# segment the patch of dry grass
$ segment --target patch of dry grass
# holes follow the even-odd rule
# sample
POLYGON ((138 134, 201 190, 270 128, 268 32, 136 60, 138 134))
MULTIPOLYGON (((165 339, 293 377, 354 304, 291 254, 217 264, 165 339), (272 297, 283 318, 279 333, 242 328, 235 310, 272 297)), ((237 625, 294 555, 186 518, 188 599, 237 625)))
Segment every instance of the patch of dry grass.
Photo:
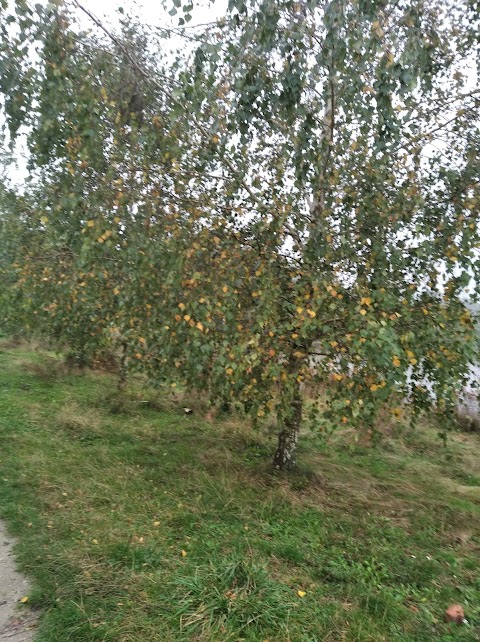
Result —
POLYGON ((69 401, 59 409, 56 415, 56 425, 60 428, 71 432, 80 436, 91 433, 100 433, 102 426, 102 415, 98 409, 90 407, 85 407, 74 401, 69 401))
POLYGON ((33 361, 30 359, 20 359, 16 362, 19 368, 28 375, 30 375, 46 383, 51 383, 66 375, 67 371, 64 363, 57 358, 48 355, 43 353, 40 359, 33 361))

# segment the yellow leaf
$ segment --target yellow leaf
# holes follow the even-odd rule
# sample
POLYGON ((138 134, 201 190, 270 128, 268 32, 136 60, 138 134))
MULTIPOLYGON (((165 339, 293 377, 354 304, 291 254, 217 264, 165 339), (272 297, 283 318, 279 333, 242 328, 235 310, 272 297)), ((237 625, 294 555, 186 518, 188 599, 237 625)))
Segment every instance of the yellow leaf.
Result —
POLYGON ((291 336, 292 339, 297 339, 299 335, 297 333, 293 333, 291 336))
POLYGON ((233 372, 234 372, 232 368, 227 368, 226 371, 227 375, 231 376, 232 374, 233 376, 233 372))
POLYGON ((364 316, 368 313, 367 312, 365 309, 361 309, 360 312, 361 315, 364 316))
POLYGON ((203 324, 201 322, 197 322, 196 326, 197 328, 198 329, 203 332, 204 328, 203 324))
POLYGON ((187 555, 187 552, 184 550, 181 551, 181 556, 184 557, 188 556, 187 555))
POLYGON ((40 219, 41 222, 45 224, 48 223, 49 220, 47 216, 42 216, 40 219))
POLYGON ((365 305, 370 306, 372 302, 372 299, 369 297, 362 297, 361 301, 361 305, 365 305))
POLYGON ((140 360, 141 358, 142 360, 142 356, 141 354, 137 352, 136 354, 135 352, 135 357, 140 360))
POLYGON ((373 30, 379 38, 382 38, 384 34, 384 32, 380 25, 379 21, 374 21, 372 25, 373 30))
POLYGON ((183 303, 179 303, 178 306, 182 311, 185 307, 185 304, 183 303))
POLYGON ((29 598, 28 596, 25 596, 23 597, 19 600, 21 603, 24 603, 28 602, 29 598))
POLYGON ((113 293, 114 295, 118 295, 120 292, 121 291, 117 288, 114 288, 113 293))
POLYGON ((187 315, 183 315, 185 316, 183 317, 185 321, 188 321, 186 322, 190 321, 191 318, 190 315, 186 314, 187 315))
POLYGON ((338 342, 336 341, 331 341, 330 344, 332 347, 333 348, 337 347, 338 346, 338 342))
POLYGON ((395 355, 392 359, 392 362, 395 367, 399 367, 401 364, 399 357, 395 355))
POLYGON ((307 312, 311 318, 315 318, 316 317, 316 313, 312 310, 307 310, 307 312))
POLYGON ((96 545, 98 545, 98 540, 96 539, 92 539, 92 543, 96 545))
POLYGON ((339 381, 341 381, 343 379, 343 375, 338 373, 335 373, 333 376, 334 380, 339 381))
POLYGON ((375 384, 373 384, 370 386, 370 390, 373 392, 375 392, 378 388, 379 386, 375 384))
POLYGON ((299 307, 298 306, 296 310, 298 314, 302 314, 303 310, 303 308, 299 307))
POLYGON ((145 338, 141 337, 139 337, 139 342, 143 344, 147 343, 146 342, 145 338))
POLYGON ((153 526, 157 527, 160 526, 160 521, 154 521, 153 524, 153 526))
POLYGON ((257 416, 259 417, 263 417, 265 415, 265 411, 263 409, 259 409, 257 412, 257 416))
POLYGON ((88 220, 87 223, 87 227, 90 228, 94 226, 94 220, 88 220))
POLYGON ((224 293, 227 293, 228 291, 228 287, 226 286, 225 285, 222 289, 224 293))
POLYGON ((348 423, 348 418, 345 416, 343 416, 342 419, 342 423, 348 423))
POLYGON ((297 592, 298 596, 302 598, 305 597, 306 593, 306 592, 302 590, 298 590, 297 592))

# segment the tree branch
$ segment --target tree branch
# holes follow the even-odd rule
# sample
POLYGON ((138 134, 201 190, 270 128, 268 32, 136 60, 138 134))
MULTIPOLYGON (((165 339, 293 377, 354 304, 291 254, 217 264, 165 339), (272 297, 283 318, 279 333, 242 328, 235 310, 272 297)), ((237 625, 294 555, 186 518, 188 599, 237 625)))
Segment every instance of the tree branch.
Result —
MULTIPOLYGON (((183 104, 167 89, 161 84, 149 75, 147 71, 131 53, 121 40, 117 37, 92 13, 76 0, 72 0, 75 6, 89 17, 91 21, 109 37, 122 52, 126 58, 145 80, 155 86, 159 91, 170 99, 174 103, 179 106, 183 104)), ((257 205, 261 205, 261 203, 243 178, 240 178, 240 184, 250 197, 257 205)), ((210 134, 205 128, 196 118, 193 114, 189 114, 192 123, 206 138, 210 138, 210 134)), ((224 163, 233 175, 238 177, 238 171, 230 160, 224 156, 220 156, 220 161, 224 163)))

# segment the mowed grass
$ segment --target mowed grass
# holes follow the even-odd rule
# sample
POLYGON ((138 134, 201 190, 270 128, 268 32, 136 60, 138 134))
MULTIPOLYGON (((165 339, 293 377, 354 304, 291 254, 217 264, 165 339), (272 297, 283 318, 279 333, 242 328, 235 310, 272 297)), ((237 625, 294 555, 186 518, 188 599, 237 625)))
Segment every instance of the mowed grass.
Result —
POLYGON ((389 437, 376 449, 358 447, 347 433, 326 446, 306 432, 300 446, 298 471, 290 475, 273 474, 270 466, 275 436, 251 431, 240 417, 205 423, 200 410, 189 416, 169 393, 145 389, 138 380, 119 398, 114 396, 115 380, 107 374, 67 374, 54 354, 0 344, 0 513, 18 539, 16 551, 20 567, 34 581, 28 604, 19 608, 40 608, 41 614, 37 642, 152 642, 266 642, 424 642, 471 641, 480 639, 480 436, 454 433, 446 449, 436 437, 439 428, 426 425, 414 434, 400 423, 388 427, 389 437), (469 623, 460 627, 443 621, 444 609, 456 602, 464 607, 469 623))

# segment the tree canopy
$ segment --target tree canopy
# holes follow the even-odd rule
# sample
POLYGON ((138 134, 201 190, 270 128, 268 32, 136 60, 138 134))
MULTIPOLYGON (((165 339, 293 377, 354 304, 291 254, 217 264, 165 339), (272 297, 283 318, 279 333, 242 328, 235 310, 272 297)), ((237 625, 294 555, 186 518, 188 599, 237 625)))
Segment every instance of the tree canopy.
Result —
POLYGON ((0 88, 9 143, 27 137, 29 180, 23 190, 4 185, 0 198, 0 268, 5 286, 0 298, 2 325, 43 333, 69 345, 85 358, 102 350, 124 350, 129 367, 160 383, 206 389, 213 401, 237 402, 258 421, 273 415, 280 434, 275 466, 292 467, 301 419, 324 432, 351 425, 373 431, 379 410, 385 407, 397 415, 406 399, 417 413, 436 404, 448 415, 478 353, 473 317, 464 303, 467 289, 472 300, 478 299, 480 92, 478 85, 480 14, 477 2, 370 0, 256 1, 230 0, 224 18, 200 27, 190 27, 193 5, 174 0, 169 13, 177 23, 171 28, 152 28, 121 14, 113 25, 103 24, 77 0, 39 5, 1 0, 0 88), (303 390, 324 384, 325 404, 304 403, 303 390))

